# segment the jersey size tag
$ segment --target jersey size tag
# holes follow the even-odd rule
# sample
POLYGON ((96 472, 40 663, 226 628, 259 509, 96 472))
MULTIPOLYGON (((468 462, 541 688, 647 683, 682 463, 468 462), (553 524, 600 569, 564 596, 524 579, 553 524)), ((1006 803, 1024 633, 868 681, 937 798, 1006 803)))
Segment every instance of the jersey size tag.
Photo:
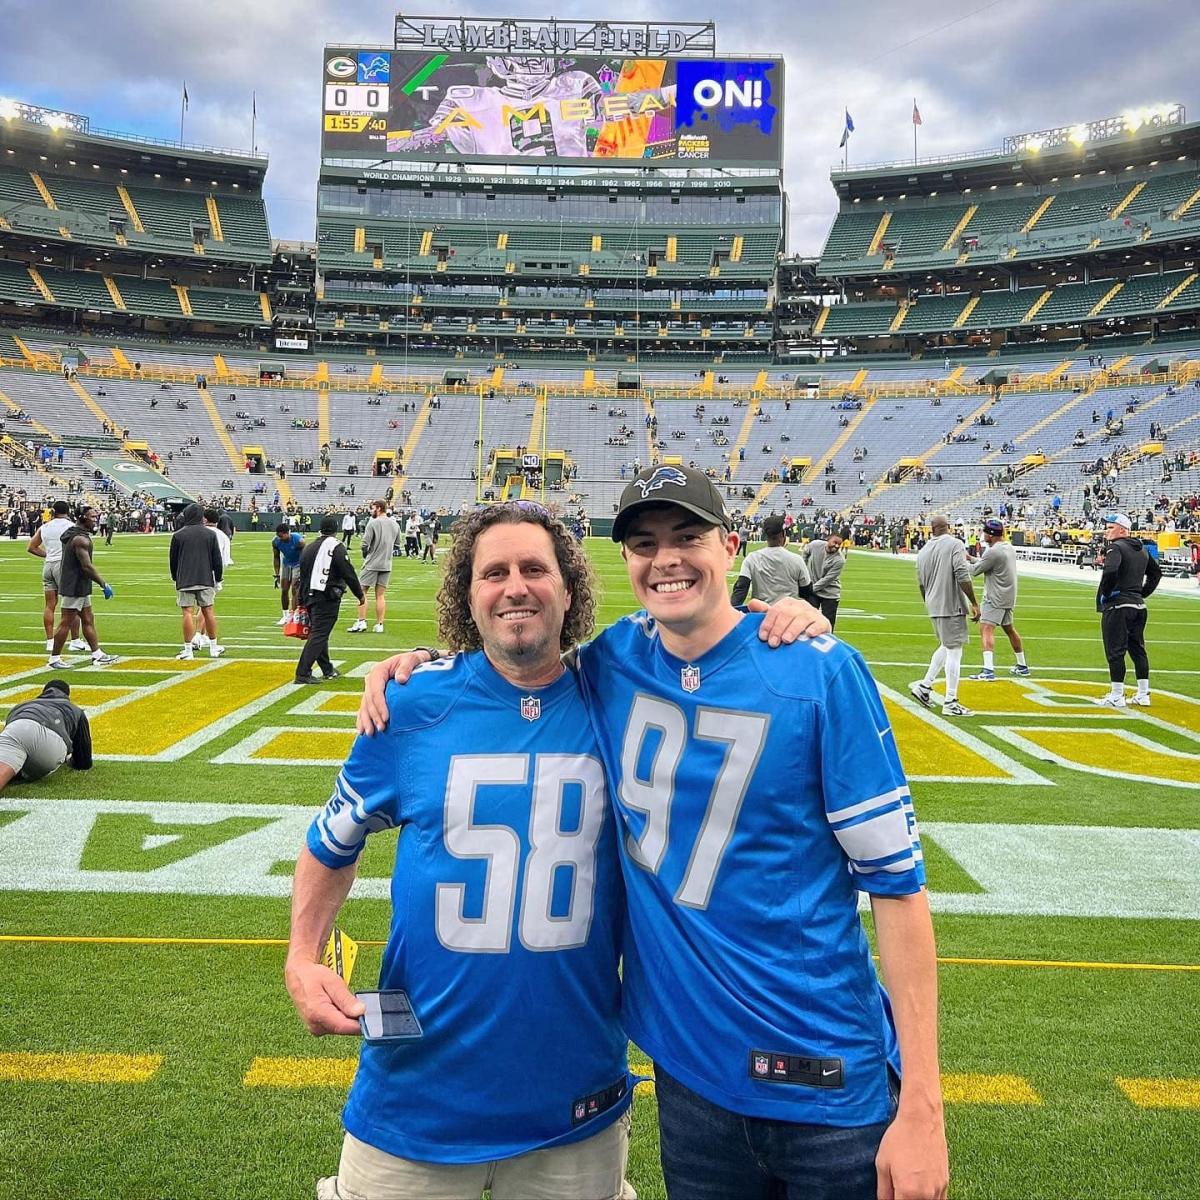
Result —
POLYGON ((572 1126, 577 1127, 611 1108, 624 1097, 628 1089, 628 1077, 624 1076, 604 1090, 575 1100, 572 1105, 572 1126))
POLYGON ((843 1058, 818 1058, 751 1050, 749 1060, 749 1073, 752 1078, 764 1082, 839 1089, 844 1086, 843 1058))
POLYGON ((358 953, 358 944, 335 926, 324 950, 321 961, 323 965, 332 970, 349 985, 358 953))

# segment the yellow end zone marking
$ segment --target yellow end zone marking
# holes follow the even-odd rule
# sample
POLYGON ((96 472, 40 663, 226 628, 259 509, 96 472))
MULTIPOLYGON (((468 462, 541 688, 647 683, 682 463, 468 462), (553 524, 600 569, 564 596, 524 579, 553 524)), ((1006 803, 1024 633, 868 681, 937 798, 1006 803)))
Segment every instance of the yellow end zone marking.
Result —
POLYGON ((951 776, 984 779, 1007 779, 1009 774, 981 755, 957 741, 951 733, 927 722, 884 696, 884 705, 899 749, 906 773, 912 776, 951 776))
POLYGON ((0 1054, 0 1080, 17 1083, 41 1082, 95 1084, 135 1084, 147 1082, 160 1070, 164 1056, 91 1053, 34 1053, 10 1052, 0 1054))
POLYGON ((947 1073, 942 1076, 941 1083, 943 1098, 948 1104, 1040 1106, 1044 1101, 1025 1078, 1019 1076, 1003 1074, 947 1073))
MULTIPOLYGON (((279 732, 266 743, 250 752, 250 759, 284 763, 316 759, 341 761, 348 755, 355 737, 354 731, 315 730, 279 732)), ((357 701, 353 709, 357 712, 357 701)))
POLYGON ((29 656, 21 655, 0 655, 0 679, 6 679, 10 676, 42 669, 46 667, 48 655, 29 656))
POLYGON ((361 696, 355 693, 345 692, 332 692, 320 697, 320 701, 315 710, 320 713, 357 714, 361 696))
MULTIPOLYGON (((97 706, 136 690, 131 686, 111 686, 97 685, 72 687, 70 698, 73 702, 86 709, 97 706)), ((25 701, 40 696, 43 691, 41 684, 15 689, 12 693, 6 694, 0 702, 0 712, 25 701)))
POLYGON ((267 695, 294 676, 295 665, 276 661, 247 660, 219 663, 219 680, 206 678, 209 672, 191 679, 185 675, 166 688, 131 700, 100 714, 91 724, 94 745, 112 747, 124 754, 148 757, 162 752, 207 728, 244 706, 267 695), (171 721, 162 719, 165 712, 171 712, 171 721))
POLYGON ((1135 734, 1109 728, 1081 731, 1019 726, 1007 735, 1015 742, 1026 741, 1053 754, 1060 765, 1073 766, 1101 774, 1112 774, 1114 764, 1120 764, 1119 775, 1151 782, 1169 782, 1191 786, 1200 786, 1200 756, 1185 754, 1167 747, 1141 743, 1135 734))
POLYGON ((1130 1078, 1118 1077, 1115 1081, 1118 1087, 1134 1105, 1140 1108, 1171 1109, 1200 1109, 1200 1079, 1158 1078, 1130 1078))
POLYGON ((358 1058, 287 1058, 255 1057, 242 1080, 244 1087, 307 1088, 312 1087, 328 1087, 349 1088, 358 1064, 358 1058))

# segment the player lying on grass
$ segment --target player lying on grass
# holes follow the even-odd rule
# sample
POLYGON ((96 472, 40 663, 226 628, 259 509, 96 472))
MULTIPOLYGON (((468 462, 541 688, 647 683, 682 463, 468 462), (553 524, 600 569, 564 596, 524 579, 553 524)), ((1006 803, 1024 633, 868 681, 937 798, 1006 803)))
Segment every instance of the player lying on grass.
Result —
MULTIPOLYGON (((578 670, 615 810, 627 897, 622 1013, 623 1029, 655 1060, 664 1176, 671 1200, 806 1194, 850 1198, 945 1196, 948 1172, 937 1050, 935 950, 910 796, 877 690, 860 656, 830 636, 810 637, 771 652, 761 639, 765 618, 732 608, 724 584, 738 544, 719 493, 701 472, 656 467, 642 473, 623 493, 614 529, 642 612, 619 622, 579 651, 578 670), (858 891, 870 894, 887 997, 877 979, 857 912, 858 891)), ((409 701, 384 683, 426 656, 420 652, 383 663, 369 675, 359 728, 411 721, 409 701)))

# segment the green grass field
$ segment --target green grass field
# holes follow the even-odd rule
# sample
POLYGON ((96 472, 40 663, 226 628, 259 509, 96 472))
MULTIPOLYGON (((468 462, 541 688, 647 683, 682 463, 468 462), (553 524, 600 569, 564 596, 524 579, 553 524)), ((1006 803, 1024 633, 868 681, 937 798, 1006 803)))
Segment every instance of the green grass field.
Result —
MULTIPOLYGON (((0 1081, 0 1196, 148 1198, 312 1196, 314 1179, 337 1169, 341 1106, 357 1047, 350 1040, 309 1038, 281 984, 291 862, 347 748, 361 680, 350 672, 395 647, 434 641, 435 567, 401 561, 394 573, 386 635, 347 635, 351 604, 332 645, 344 677, 320 689, 290 685, 299 644, 280 637, 267 536, 241 535, 218 607, 227 658, 175 664, 180 626, 166 569, 167 539, 126 536, 96 556, 117 597, 96 603, 102 643, 122 661, 104 670, 81 666, 66 677, 93 715, 96 769, 9 788, 0 798, 0 1081)), ((939 942, 943 1059, 954 1196, 982 1200, 1111 1196, 1185 1199, 1200 1189, 1200 1040, 1194 1031, 1200 982, 1200 608, 1190 597, 1155 597, 1148 632, 1156 694, 1152 709, 1102 713, 1087 702, 1106 686, 1091 585, 1025 578, 1017 616, 1035 678, 1010 680, 1008 646, 997 648, 1000 683, 963 685, 962 700, 978 714, 957 724, 919 709, 906 693, 934 646, 907 561, 853 554, 837 633, 865 653, 882 687, 916 796, 939 942)), ((0 542, 0 712, 44 683, 39 568, 20 542, 0 542)), ((392 844, 378 837, 364 859, 362 895, 343 909, 340 926, 366 944, 386 936, 392 844)), ((631 1179, 645 1200, 661 1197, 652 1089, 637 1097, 631 1179)), ((604 589, 603 624, 633 607, 614 546, 590 543, 604 589)), ((364 945, 354 983, 371 987, 380 948, 364 945)), ((976 639, 964 659, 969 671, 980 663, 976 639)))

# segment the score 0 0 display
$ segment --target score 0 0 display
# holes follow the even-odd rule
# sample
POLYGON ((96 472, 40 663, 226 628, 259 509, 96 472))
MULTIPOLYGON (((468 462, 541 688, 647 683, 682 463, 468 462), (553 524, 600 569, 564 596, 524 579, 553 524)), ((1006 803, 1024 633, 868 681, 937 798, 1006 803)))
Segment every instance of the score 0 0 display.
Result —
POLYGON ((325 56, 322 154, 333 157, 391 159, 547 160, 573 163, 580 160, 694 162, 778 166, 782 152, 783 63, 779 60, 636 59, 592 56, 553 57, 327 49, 325 56))

